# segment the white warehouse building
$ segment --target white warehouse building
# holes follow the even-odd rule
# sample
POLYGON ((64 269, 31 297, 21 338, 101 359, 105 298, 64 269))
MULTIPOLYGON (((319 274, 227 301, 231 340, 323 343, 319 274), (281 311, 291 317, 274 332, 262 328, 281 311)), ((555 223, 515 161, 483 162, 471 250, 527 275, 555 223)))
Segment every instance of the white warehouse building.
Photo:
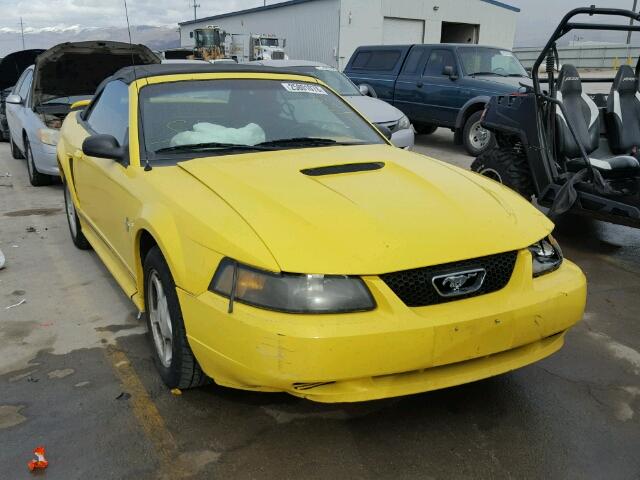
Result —
POLYGON ((318 61, 343 69, 356 48, 365 45, 424 43, 477 43, 511 49, 513 44, 518 8, 496 0, 291 0, 278 3, 179 23, 181 47, 192 47, 194 43, 193 30, 215 25, 230 34, 270 34, 286 40, 286 53, 292 59, 298 59, 318 61))

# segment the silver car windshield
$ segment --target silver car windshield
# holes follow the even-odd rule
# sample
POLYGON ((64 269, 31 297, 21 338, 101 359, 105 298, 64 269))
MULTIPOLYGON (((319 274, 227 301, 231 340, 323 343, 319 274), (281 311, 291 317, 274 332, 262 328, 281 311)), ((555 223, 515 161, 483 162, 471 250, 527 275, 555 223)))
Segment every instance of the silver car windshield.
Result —
POLYGON ((318 78, 328 85, 341 95, 346 96, 352 96, 361 95, 359 89, 352 83, 350 79, 343 74, 332 67, 324 66, 293 66, 286 69, 310 75, 318 78))

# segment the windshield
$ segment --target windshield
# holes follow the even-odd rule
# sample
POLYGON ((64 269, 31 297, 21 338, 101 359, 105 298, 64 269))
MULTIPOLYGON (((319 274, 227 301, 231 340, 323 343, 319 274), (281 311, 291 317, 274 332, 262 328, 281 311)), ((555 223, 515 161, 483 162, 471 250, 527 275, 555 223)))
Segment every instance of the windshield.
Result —
POLYGON ((261 38, 259 43, 263 46, 276 47, 278 47, 279 44, 278 39, 274 38, 261 38))
POLYGON ((359 89, 343 74, 331 67, 327 66, 296 66, 292 67, 287 67, 287 69, 292 71, 310 75, 315 77, 321 80, 332 88, 341 95, 346 96, 350 96, 361 95, 359 89))
POLYGON ((463 67, 466 75, 483 74, 505 76, 517 76, 528 77, 526 70, 512 52, 495 48, 479 47, 465 47, 458 50, 463 67))
POLYGON ((186 81, 148 85, 141 90, 140 100, 145 149, 149 160, 169 155, 202 154, 206 156, 241 152, 242 148, 232 149, 233 145, 244 147, 260 146, 270 149, 302 148, 332 144, 385 144, 381 136, 342 99, 320 85, 304 82, 251 79, 222 79, 218 80, 186 81))

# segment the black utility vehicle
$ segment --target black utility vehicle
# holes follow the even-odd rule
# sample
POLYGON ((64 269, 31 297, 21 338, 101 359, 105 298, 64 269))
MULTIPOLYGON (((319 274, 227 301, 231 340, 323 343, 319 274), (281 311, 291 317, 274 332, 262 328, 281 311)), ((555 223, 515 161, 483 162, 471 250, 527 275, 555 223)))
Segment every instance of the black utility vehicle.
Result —
POLYGON ((569 211, 613 223, 640 228, 640 95, 638 91, 640 59, 634 71, 630 66, 622 66, 613 79, 581 79, 575 67, 566 63, 555 77, 559 62, 556 41, 573 30, 640 31, 640 26, 621 22, 609 24, 574 22, 573 17, 585 14, 640 20, 640 14, 621 9, 599 8, 593 7, 571 10, 562 20, 533 66, 533 86, 525 94, 497 96, 491 99, 484 114, 482 125, 495 133, 497 145, 477 158, 472 165, 472 170, 504 183, 530 200, 534 195, 540 205, 550 207, 549 215, 554 216, 569 211), (609 95, 600 94, 589 96, 583 91, 583 82, 612 82, 609 95), (548 80, 544 83, 539 77, 539 68, 545 60, 548 80))

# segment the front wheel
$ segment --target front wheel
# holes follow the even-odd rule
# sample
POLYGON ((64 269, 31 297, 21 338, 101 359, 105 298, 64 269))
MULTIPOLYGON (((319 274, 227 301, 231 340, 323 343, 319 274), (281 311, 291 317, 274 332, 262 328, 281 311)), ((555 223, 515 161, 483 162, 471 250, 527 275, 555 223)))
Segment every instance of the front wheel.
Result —
POLYGON ((470 155, 476 157, 480 155, 491 148, 495 143, 494 135, 488 130, 481 126, 482 111, 477 111, 468 118, 463 128, 463 139, 464 147, 470 155))
POLYGON ((64 183, 64 193, 65 209, 70 233, 73 243, 78 249, 85 250, 91 249, 91 246, 84 235, 82 231, 81 225, 70 193, 68 184, 64 183))
POLYGON ((159 248, 154 246, 148 253, 144 262, 145 298, 145 306, 148 325, 148 334, 155 353, 154 358, 157 369, 164 383, 170 388, 179 388, 183 389, 197 387, 203 385, 207 382, 207 378, 200 367, 187 341, 184 323, 174 281, 168 266, 159 248))
POLYGON ((494 148, 480 155, 471 165, 471 170, 501 183, 517 192, 528 200, 530 200, 534 193, 534 189, 531 174, 526 157, 521 154, 516 154, 512 149, 494 148))
POLYGON ((11 154, 14 159, 23 159, 24 157, 13 140, 11 139, 11 135, 9 135, 10 146, 11 150, 11 154))
POLYGON ((37 169, 34 161, 33 154, 29 141, 25 138, 24 142, 25 152, 25 159, 26 161, 29 179, 32 186, 39 186, 50 185, 52 182, 52 177, 48 175, 40 173, 37 169))
POLYGON ((434 133, 438 128, 438 126, 429 124, 415 123, 414 127, 416 131, 419 135, 429 135, 434 133))

